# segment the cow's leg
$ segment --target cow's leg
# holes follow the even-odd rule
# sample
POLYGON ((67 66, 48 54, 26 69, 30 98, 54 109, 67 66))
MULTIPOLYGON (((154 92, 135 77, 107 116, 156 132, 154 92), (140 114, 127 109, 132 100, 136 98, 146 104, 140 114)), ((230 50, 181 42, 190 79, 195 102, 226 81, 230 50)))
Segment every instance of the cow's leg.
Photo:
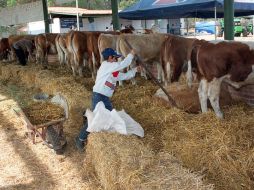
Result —
POLYGON ((188 67, 186 75, 188 87, 191 88, 193 79, 192 74, 192 67, 190 59, 188 62, 188 67))
POLYGON ((145 68, 142 67, 141 70, 141 74, 140 72, 141 77, 145 78, 147 81, 148 78, 147 77, 145 68))
POLYGON ((38 51, 40 51, 39 47, 37 47, 36 52, 36 64, 40 64, 41 60, 40 59, 40 52, 38 51))
POLYGON ((82 77, 83 77, 83 70, 82 66, 79 66, 78 68, 79 76, 82 77))
POLYGON ((78 59, 78 63, 77 67, 78 73, 80 77, 83 77, 83 66, 86 61, 86 60, 80 57, 78 59))
POLYGON ((63 51, 61 50, 60 49, 60 53, 59 57, 60 61, 60 65, 63 66, 65 62, 65 56, 63 51))
POLYGON ((214 80, 208 83, 208 97, 212 106, 213 110, 214 110, 217 117, 221 119, 223 118, 223 114, 220 108, 219 103, 220 90, 222 79, 220 78, 214 78, 216 79, 212 79, 214 80))
POLYGON ((76 76, 75 67, 75 65, 71 64, 71 66, 74 78, 76 76))
POLYGON ((67 65, 70 69, 71 67, 74 62, 73 54, 68 52, 67 53, 67 65))
POLYGON ((48 54, 46 53, 43 60, 44 66, 44 68, 47 68, 48 62, 48 54))
POLYGON ((167 76, 166 69, 164 66, 163 68, 161 64, 162 71, 161 69, 161 79, 164 86, 167 86, 168 84, 166 80, 167 77, 165 76, 167 76))
POLYGON ((165 80, 166 82, 165 86, 167 86, 169 82, 170 85, 171 81, 171 67, 170 62, 167 62, 166 65, 166 71, 165 75, 166 73, 165 80))
POLYGON ((92 64, 93 68, 92 73, 93 77, 92 75, 93 79, 94 80, 95 80, 97 72, 97 66, 96 68, 97 62, 93 51, 92 54, 92 62, 93 66, 92 64))
POLYGON ((200 105, 201 103, 201 110, 203 113, 207 112, 207 106, 208 90, 208 86, 207 81, 206 79, 202 79, 200 82, 198 90, 200 105))
POLYGON ((16 56, 15 52, 13 48, 12 47, 10 52, 11 56, 11 60, 14 61, 16 60, 16 56))
POLYGON ((162 69, 161 64, 159 62, 155 62, 157 63, 156 67, 157 65, 157 78, 159 82, 162 82, 163 81, 162 77, 163 79, 162 75, 163 77, 162 72, 163 72, 162 69))
POLYGON ((76 75, 76 64, 74 60, 74 55, 72 54, 68 54, 70 55, 70 59, 69 66, 71 67, 74 78, 76 75))
POLYGON ((94 69, 93 61, 91 57, 89 57, 88 60, 88 66, 92 76, 92 79, 95 80, 94 69))

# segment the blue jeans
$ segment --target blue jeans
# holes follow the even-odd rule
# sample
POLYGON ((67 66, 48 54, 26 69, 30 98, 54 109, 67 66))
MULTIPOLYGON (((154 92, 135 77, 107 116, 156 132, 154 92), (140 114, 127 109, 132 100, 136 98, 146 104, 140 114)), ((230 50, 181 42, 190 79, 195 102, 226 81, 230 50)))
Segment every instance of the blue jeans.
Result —
MULTIPOLYGON (((104 104, 106 109, 110 110, 111 112, 113 108, 112 105, 112 104, 109 97, 106 96, 95 92, 93 92, 92 99, 92 111, 94 110, 98 102, 102 101, 104 104)), ((89 132, 86 131, 88 127, 88 122, 86 122, 82 128, 79 134, 79 139, 82 141, 86 141, 87 137, 89 133, 89 132)))

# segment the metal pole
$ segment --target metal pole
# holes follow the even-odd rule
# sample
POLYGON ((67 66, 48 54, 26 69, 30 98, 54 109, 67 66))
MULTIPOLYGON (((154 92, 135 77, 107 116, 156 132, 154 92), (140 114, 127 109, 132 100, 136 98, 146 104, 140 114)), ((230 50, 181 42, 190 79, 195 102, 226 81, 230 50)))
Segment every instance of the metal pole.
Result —
POLYGON ((188 18, 186 18, 187 30, 187 36, 189 36, 189 22, 188 18))
POLYGON ((111 0, 112 15, 113 25, 114 30, 120 30, 119 20, 118 11, 118 0, 111 0))
POLYGON ((196 38, 196 16, 194 19, 194 35, 196 38))
POLYGON ((214 13, 215 23, 215 31, 214 29, 215 33, 215 40, 217 40, 217 9, 215 5, 214 9, 214 13))
POLYGON ((49 33, 49 21, 48 14, 47 1, 46 0, 42 0, 43 12, 44 17, 45 29, 45 33, 49 33))
POLYGON ((77 30, 80 31, 79 20, 79 15, 78 4, 78 0, 76 0, 76 9, 77 23, 77 30))
POLYGON ((234 40, 234 1, 230 0, 224 0, 224 35, 225 33, 224 38, 226 40, 234 40))

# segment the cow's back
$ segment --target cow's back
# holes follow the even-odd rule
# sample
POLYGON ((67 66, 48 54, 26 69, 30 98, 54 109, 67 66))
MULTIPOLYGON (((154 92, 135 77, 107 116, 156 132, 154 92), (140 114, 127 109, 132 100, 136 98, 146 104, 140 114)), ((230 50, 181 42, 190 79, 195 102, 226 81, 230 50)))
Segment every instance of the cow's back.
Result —
POLYGON ((117 44, 117 50, 125 56, 130 52, 130 49, 126 43, 126 41, 128 41, 137 54, 146 61, 149 60, 159 59, 160 52, 161 46, 164 41, 166 37, 165 34, 136 34, 138 35, 132 34, 121 34, 119 37, 117 44))
POLYGON ((8 41, 10 46, 11 46, 16 42, 24 38, 24 35, 12 35, 8 37, 8 41))
POLYGON ((241 80, 247 75, 245 70, 248 69, 244 66, 250 50, 248 45, 238 42, 221 42, 217 44, 205 43, 200 46, 197 52, 198 69, 201 75, 206 77, 205 78, 209 81, 213 80, 213 78, 219 78, 228 74, 230 75, 232 80, 235 81, 241 80))
POLYGON ((116 44, 118 36, 119 35, 105 34, 101 34, 98 39, 98 46, 100 54, 105 48, 111 48, 115 50, 116 48, 116 44))

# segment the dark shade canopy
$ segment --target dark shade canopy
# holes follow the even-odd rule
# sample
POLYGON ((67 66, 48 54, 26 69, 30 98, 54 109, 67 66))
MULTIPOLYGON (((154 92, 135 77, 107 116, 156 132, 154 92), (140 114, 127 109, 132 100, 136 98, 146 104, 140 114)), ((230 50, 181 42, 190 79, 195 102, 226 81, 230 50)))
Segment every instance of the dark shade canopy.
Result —
MULTIPOLYGON (((140 0, 139 2, 124 10, 119 13, 119 17, 121 18, 133 20, 158 19, 181 18, 187 18, 189 17, 194 18, 214 18, 215 14, 215 6, 216 8, 216 14, 218 18, 224 17, 224 12, 223 8, 224 2, 223 0, 140 0)), ((254 15, 254 0, 235 0, 234 2, 235 16, 241 16, 254 15)))

